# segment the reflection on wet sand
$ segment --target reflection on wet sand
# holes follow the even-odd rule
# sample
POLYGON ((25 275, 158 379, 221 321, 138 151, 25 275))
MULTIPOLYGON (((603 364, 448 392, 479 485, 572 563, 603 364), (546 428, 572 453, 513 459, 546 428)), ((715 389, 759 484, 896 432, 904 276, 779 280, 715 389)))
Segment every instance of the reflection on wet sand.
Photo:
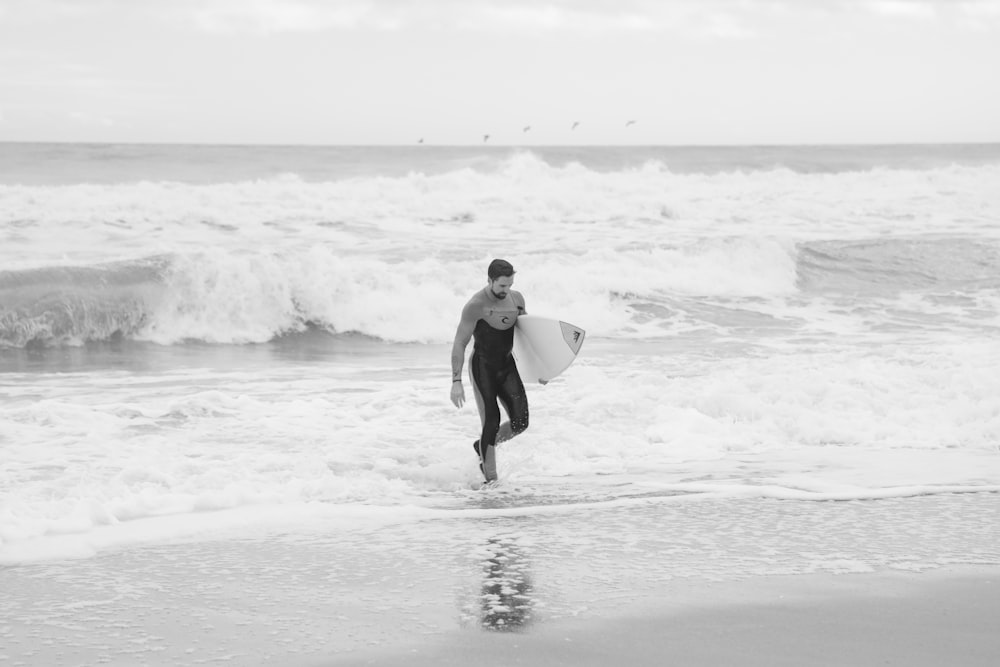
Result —
POLYGON ((503 538, 491 538, 486 546, 486 557, 482 564, 483 579, 480 600, 480 623, 484 629, 503 632, 516 631, 526 628, 533 621, 532 608, 532 585, 528 570, 528 560, 522 548, 513 537, 508 536, 503 538))

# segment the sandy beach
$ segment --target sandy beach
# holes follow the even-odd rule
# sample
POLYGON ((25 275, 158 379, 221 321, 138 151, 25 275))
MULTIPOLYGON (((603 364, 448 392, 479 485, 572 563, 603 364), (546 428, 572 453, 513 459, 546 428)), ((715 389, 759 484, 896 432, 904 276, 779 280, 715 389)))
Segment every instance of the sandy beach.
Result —
POLYGON ((1000 655, 1000 643, 992 623, 1000 609, 1000 568, 953 569, 932 574, 884 573, 845 576, 819 575, 761 577, 748 581, 687 585, 680 598, 615 619, 568 620, 556 623, 540 632, 519 634, 456 633, 430 647, 415 646, 409 651, 373 652, 320 664, 492 665, 745 665, 749 666, 790 665, 842 666, 887 665, 934 666, 940 665, 993 666, 1000 655))
POLYGON ((4 564, 0 570, 1 657, 10 665, 266 665, 462 665, 466 664, 587 665, 625 664, 866 665, 993 665, 1000 654, 1000 641, 992 623, 1000 611, 998 525, 1000 494, 984 493, 841 502, 817 502, 645 499, 636 502, 553 507, 503 504, 494 496, 478 510, 448 511, 420 520, 309 523, 260 529, 253 535, 195 533, 175 541, 102 547, 91 557, 4 564))

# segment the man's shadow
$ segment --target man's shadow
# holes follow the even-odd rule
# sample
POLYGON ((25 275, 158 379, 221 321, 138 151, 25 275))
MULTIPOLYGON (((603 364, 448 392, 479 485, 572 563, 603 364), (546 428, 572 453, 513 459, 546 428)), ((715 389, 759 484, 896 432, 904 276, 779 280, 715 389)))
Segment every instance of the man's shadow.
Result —
POLYGON ((486 545, 486 558, 482 562, 483 579, 480 600, 480 624, 486 630, 504 632, 518 631, 527 628, 533 620, 532 584, 529 571, 529 563, 523 549, 512 536, 491 538, 486 545))

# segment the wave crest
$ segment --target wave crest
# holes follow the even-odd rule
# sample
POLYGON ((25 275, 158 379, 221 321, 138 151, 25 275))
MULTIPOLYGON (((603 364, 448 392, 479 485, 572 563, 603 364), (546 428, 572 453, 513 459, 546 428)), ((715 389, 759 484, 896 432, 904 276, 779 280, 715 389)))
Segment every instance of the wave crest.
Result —
MULTIPOLYGON (((373 258, 318 245, 296 252, 236 253, 215 249, 113 265, 8 272, 0 276, 4 307, 0 311, 0 346, 69 345, 121 337, 169 345, 189 341, 231 344, 258 343, 313 327, 336 333, 357 333, 390 342, 444 343, 450 340, 462 306, 485 278, 479 274, 489 259, 450 259, 430 256, 420 259, 373 258)), ((729 295, 742 296, 788 294, 795 291, 795 248, 773 240, 724 239, 674 247, 600 249, 581 254, 553 252, 534 254, 521 265, 518 288, 526 294, 531 312, 557 313, 566 320, 584 322, 593 335, 635 334, 635 315, 645 304, 662 302, 669 295, 729 295)))

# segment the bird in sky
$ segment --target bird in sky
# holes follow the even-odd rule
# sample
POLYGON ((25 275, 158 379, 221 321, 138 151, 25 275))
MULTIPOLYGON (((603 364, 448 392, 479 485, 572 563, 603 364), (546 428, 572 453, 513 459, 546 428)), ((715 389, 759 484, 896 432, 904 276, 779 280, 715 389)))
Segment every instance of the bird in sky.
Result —
POLYGON ((488 134, 487 134, 483 136, 483 143, 485 143, 490 139, 490 135, 488 134))
POLYGON ((628 127, 636 123, 638 121, 634 120, 630 120, 626 122, 625 126, 628 127))
POLYGON ((423 144, 424 143, 424 139, 422 138, 421 137, 418 141, 419 144, 423 144))
POLYGON ((529 132, 527 131, 531 130, 531 126, 530 125, 524 127, 523 130, 524 133, 529 132))
POLYGON ((579 121, 576 121, 572 124, 571 129, 571 130, 575 130, 577 126, 581 125, 579 121))

